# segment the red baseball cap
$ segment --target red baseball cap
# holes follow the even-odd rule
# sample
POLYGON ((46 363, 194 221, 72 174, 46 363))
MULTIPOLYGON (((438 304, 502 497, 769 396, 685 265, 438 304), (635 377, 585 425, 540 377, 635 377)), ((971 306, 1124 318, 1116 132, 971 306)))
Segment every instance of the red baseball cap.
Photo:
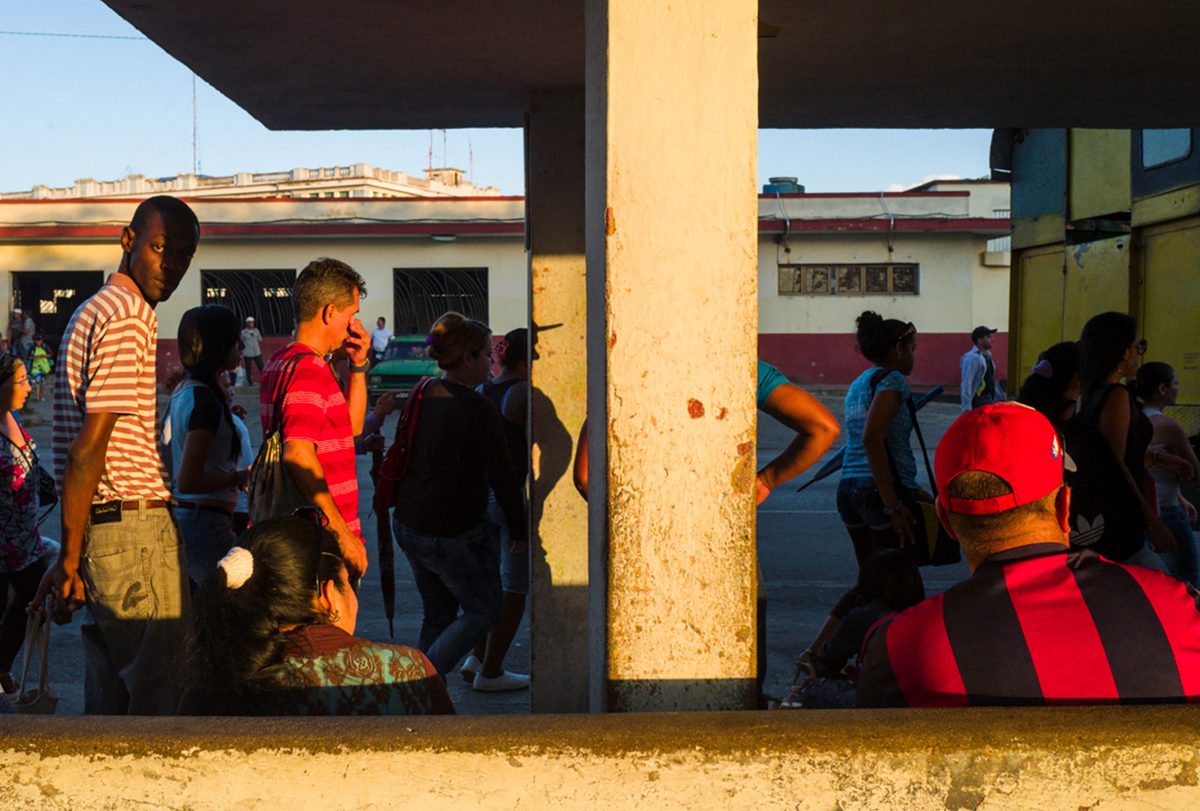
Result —
POLYGON ((941 503, 951 514, 982 515, 996 513, 1022 506, 1047 496, 1062 485, 1065 453, 1054 428, 1040 412, 1019 403, 1003 402, 976 408, 960 416, 943 435, 935 455, 935 477, 941 503), (947 487, 958 475, 970 471, 979 471, 997 476, 1009 485, 1013 492, 996 498, 978 499, 961 499, 949 497, 947 487))

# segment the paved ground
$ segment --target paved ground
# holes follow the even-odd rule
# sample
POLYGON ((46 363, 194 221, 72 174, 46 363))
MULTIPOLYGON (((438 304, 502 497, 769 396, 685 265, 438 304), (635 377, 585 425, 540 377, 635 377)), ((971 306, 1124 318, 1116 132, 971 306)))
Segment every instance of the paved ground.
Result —
MULTIPOLYGON (((795 658, 817 631, 831 605, 857 575, 851 546, 834 509, 835 475, 799 494, 792 491, 809 476, 801 476, 794 484, 773 494, 759 510, 758 540, 769 603, 768 640, 769 662, 767 693, 785 695, 792 676, 795 658)), ((52 685, 61 695, 60 714, 82 713, 82 667, 78 616, 72 625, 53 628, 51 662, 52 685)), ((387 623, 383 614, 376 557, 375 522, 373 517, 363 519, 372 566, 362 585, 358 635, 369 639, 388 640, 387 623)), ((460 713, 475 714, 528 712, 528 693, 477 694, 456 677, 448 680, 452 696, 460 713)), ((420 603, 404 556, 397 550, 396 582, 397 602, 395 641, 412 644, 416 640, 420 623, 420 603)), ((957 405, 934 402, 921 413, 931 453, 938 439, 957 413, 957 405)), ((764 416, 759 427, 759 464, 775 456, 790 440, 786 429, 764 416)), ((924 571, 928 592, 941 591, 968 575, 965 567, 961 565, 924 571)), ((49 402, 32 404, 33 420, 43 416, 48 422, 31 427, 31 432, 47 460, 50 453, 49 402)), ((528 672, 528 626, 524 623, 507 662, 510 670, 528 672)), ((243 389, 236 398, 252 412, 248 423, 258 443, 256 392, 243 389)), ((44 535, 59 538, 59 520, 57 510, 43 526, 44 535)), ((823 402, 840 417, 841 397, 824 395, 823 402)), ((369 457, 359 457, 359 480, 368 481, 369 457)), ((369 493, 364 494, 361 509, 365 517, 369 509, 369 493)))

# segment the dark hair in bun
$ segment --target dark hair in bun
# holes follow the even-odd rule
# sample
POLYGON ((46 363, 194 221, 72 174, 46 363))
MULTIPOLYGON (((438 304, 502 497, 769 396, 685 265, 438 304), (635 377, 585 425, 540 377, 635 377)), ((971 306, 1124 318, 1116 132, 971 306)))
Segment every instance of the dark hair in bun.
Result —
POLYGON ((438 362, 440 369, 450 369, 459 363, 464 352, 477 353, 485 347, 491 338, 491 332, 487 325, 477 320, 469 319, 457 312, 447 312, 435 321, 429 333, 429 357, 438 362))
POLYGON ((864 311, 856 320, 856 339, 861 354, 875 364, 882 365, 893 346, 906 339, 916 335, 916 327, 911 323, 893 319, 885 319, 874 311, 864 311))

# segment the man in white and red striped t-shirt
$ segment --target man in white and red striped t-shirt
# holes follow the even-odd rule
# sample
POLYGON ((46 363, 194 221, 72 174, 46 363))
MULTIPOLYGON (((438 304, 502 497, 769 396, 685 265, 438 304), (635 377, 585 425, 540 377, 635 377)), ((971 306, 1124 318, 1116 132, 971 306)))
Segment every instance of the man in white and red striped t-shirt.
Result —
POLYGON ((85 659, 85 712, 100 714, 174 714, 180 693, 179 668, 190 607, 183 552, 169 507, 170 490, 156 441, 156 351, 158 322, 153 307, 169 298, 188 269, 199 240, 199 223, 190 208, 177 198, 159 196, 141 203, 121 236, 123 255, 118 271, 74 313, 62 341, 59 356, 60 382, 55 386, 53 440, 55 468, 62 494, 62 552, 47 575, 35 603, 50 592, 57 621, 64 622, 86 602, 91 619, 82 629, 85 659))
POLYGON ((313 261, 297 276, 292 295, 297 324, 294 342, 274 354, 262 374, 259 393, 264 436, 272 430, 275 403, 282 404, 280 427, 283 443, 283 462, 301 494, 324 514, 331 529, 337 536, 345 561, 358 576, 366 571, 367 559, 361 536, 354 439, 362 430, 367 402, 365 375, 368 368, 369 335, 357 317, 360 296, 367 292, 363 278, 349 266, 335 259, 324 258, 313 261), (343 348, 350 362, 350 378, 344 393, 325 357, 343 348), (279 391, 286 381, 287 391, 279 391))

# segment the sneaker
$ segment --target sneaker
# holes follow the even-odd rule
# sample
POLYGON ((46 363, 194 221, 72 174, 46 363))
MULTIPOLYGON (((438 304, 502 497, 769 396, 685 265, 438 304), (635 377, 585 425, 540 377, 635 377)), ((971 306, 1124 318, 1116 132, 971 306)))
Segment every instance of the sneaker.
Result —
POLYGON ((515 691, 529 688, 530 682, 530 675, 512 673, 504 670, 498 677, 486 677, 480 672, 475 676, 472 687, 476 691, 489 692, 515 691))
POLYGON ((469 684, 473 683, 477 674, 481 672, 482 668, 482 663, 474 654, 470 654, 463 662, 460 668, 460 674, 464 681, 469 684))

